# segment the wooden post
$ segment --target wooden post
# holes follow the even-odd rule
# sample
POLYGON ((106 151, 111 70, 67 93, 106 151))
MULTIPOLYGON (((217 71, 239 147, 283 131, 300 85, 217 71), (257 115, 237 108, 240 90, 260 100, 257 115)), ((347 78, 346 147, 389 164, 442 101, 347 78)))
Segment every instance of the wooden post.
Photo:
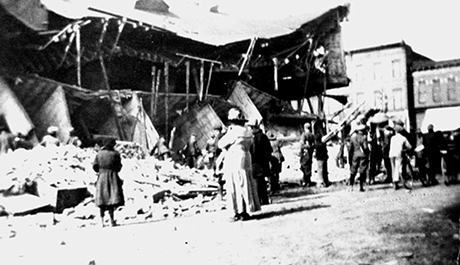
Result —
POLYGON ((159 89, 161 78, 162 69, 158 69, 156 76, 155 89, 155 98, 154 115, 156 120, 158 104, 159 93, 159 89))
POLYGON ((200 87, 199 100, 201 101, 203 100, 204 90, 204 61, 201 61, 200 64, 200 87))
POLYGON ((306 99, 311 113, 314 114, 315 114, 312 103, 311 102, 310 98, 308 98, 306 99))
POLYGON ((99 58, 100 63, 104 80, 105 85, 108 92, 109 92, 109 96, 110 104, 115 115, 115 120, 117 128, 117 130, 120 140, 125 140, 126 138, 122 127, 117 115, 115 105, 118 104, 113 98, 110 86, 108 79, 108 77, 104 62, 102 55, 100 55, 99 58))
POLYGON ((76 42, 77 60, 77 84, 80 88, 81 86, 81 45, 80 40, 81 42, 80 35, 80 30, 79 26, 75 25, 74 28, 74 30, 76 34, 76 42))
POLYGON ((208 98, 207 97, 207 96, 209 89, 211 81, 212 74, 213 70, 214 63, 212 61, 211 63, 208 77, 207 84, 204 95, 204 99, 208 98))
POLYGON ((276 57, 271 60, 273 60, 274 68, 274 90, 277 91, 278 91, 278 60, 276 57))
POLYGON ((59 64, 58 68, 60 68, 63 64, 65 60, 65 58, 66 58, 71 46, 76 35, 76 34, 77 33, 73 32, 70 37, 69 40, 69 42, 65 48, 63 57, 62 58, 59 64))
POLYGON ((189 102, 190 84, 190 62, 188 59, 185 63, 186 67, 186 108, 188 112, 189 106, 189 102))
POLYGON ((150 116, 153 118, 155 114, 154 111, 155 98, 157 95, 155 94, 155 90, 156 84, 155 86, 156 76, 156 67, 154 66, 152 66, 151 73, 152 80, 151 83, 151 90, 150 107, 150 116))
POLYGON ((166 117, 165 122, 165 131, 164 135, 168 135, 169 129, 169 109, 168 102, 169 84, 169 64, 167 61, 164 66, 165 87, 165 96, 164 100, 165 108, 165 113, 166 117))
POLYGON ((325 110, 326 91, 327 89, 327 78, 326 73, 324 73, 323 90, 322 110, 322 114, 325 121, 325 129, 324 131, 326 135, 328 132, 328 121, 325 110))

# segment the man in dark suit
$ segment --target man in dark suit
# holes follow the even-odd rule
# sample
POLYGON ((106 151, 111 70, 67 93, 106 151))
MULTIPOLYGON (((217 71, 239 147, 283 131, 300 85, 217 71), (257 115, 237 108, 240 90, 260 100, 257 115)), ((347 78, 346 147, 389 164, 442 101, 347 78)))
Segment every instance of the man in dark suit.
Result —
POLYGON ((358 124, 350 140, 349 158, 350 168, 350 181, 351 189, 353 190, 354 183, 356 174, 359 173, 360 187, 360 191, 364 193, 364 184, 366 180, 366 175, 368 164, 368 159, 369 151, 367 139, 365 132, 366 126, 362 124, 358 124))

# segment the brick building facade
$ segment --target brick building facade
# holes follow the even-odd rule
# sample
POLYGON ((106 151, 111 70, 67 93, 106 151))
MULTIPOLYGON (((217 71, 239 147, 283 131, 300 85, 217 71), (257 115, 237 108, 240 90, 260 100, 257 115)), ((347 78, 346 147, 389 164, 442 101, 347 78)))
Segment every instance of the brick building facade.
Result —
POLYGON ((401 119, 406 125, 407 129, 414 130, 416 125, 415 118, 413 95, 413 85, 411 69, 414 62, 419 61, 431 61, 429 58, 412 51, 411 47, 402 42, 350 51, 346 53, 347 73, 351 81, 349 88, 349 93, 350 99, 356 106, 364 102, 363 109, 378 109, 387 113, 387 115, 395 119, 401 119))
POLYGON ((414 86, 413 94, 416 117, 416 128, 425 131, 428 124, 433 124, 437 130, 453 130, 460 126, 460 122, 455 122, 458 118, 460 114, 460 59, 436 62, 423 62, 414 64, 412 71, 414 86))

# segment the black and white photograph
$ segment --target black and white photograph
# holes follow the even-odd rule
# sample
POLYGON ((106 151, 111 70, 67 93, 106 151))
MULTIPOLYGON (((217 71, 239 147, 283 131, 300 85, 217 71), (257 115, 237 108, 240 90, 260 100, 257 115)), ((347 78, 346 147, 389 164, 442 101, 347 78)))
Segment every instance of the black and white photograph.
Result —
POLYGON ((460 263, 460 34, 460 1, 304 0, 0 0, 0 263, 7 265, 51 264, 92 265, 145 264, 185 265, 439 265, 460 263))

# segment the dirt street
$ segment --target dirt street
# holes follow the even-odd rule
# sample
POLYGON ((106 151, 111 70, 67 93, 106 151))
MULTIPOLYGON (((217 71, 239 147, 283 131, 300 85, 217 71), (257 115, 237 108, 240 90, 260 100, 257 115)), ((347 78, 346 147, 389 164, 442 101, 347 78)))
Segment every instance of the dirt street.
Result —
POLYGON ((395 191, 387 184, 368 186, 368 191, 364 193, 348 191, 345 187, 336 186, 324 191, 299 188, 292 188, 273 198, 273 203, 265 207, 250 220, 242 222, 229 222, 230 216, 227 211, 201 214, 151 223, 106 228, 94 227, 63 229, 58 225, 18 232, 15 237, 0 240, 3 264, 199 264, 392 264, 455 264, 458 250, 458 221, 460 205, 459 185, 451 186, 440 185, 427 188, 418 186, 412 191, 401 190, 395 191))

